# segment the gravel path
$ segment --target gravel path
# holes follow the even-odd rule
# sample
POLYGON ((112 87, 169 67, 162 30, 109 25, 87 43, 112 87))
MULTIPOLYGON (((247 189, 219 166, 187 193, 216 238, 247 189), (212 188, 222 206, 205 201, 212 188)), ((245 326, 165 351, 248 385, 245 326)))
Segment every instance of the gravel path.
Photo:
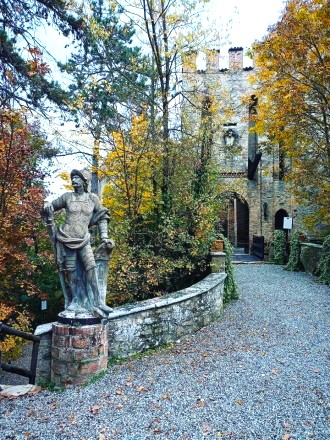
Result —
POLYGON ((143 357, 110 366, 107 374, 95 383, 83 388, 68 389, 61 394, 43 391, 33 396, 1 400, 0 440, 36 439, 123 440, 169 439, 174 440, 230 439, 235 440, 302 440, 307 439, 330 440, 330 357, 329 348, 330 288, 314 283, 308 274, 286 272, 280 266, 264 265, 236 265, 236 276, 240 289, 240 299, 227 306, 222 319, 171 347, 143 357))

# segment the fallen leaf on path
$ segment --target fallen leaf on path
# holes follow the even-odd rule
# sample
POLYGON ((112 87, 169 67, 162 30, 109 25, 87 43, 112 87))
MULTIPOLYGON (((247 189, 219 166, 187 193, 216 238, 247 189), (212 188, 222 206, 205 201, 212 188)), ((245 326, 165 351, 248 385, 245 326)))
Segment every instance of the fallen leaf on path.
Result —
POLYGON ((75 420, 76 418, 74 414, 70 414, 68 417, 68 419, 69 419, 71 423, 75 423, 75 420))
POLYGON ((198 399, 197 404, 198 407, 204 407, 206 406, 206 402, 202 399, 198 399))
POLYGON ((243 400, 239 399, 234 402, 239 405, 243 405, 244 401, 243 403, 243 400))
POLYGON ((148 389, 143 386, 138 386, 136 389, 137 392, 139 393, 148 391, 148 389))
POLYGON ((212 427, 210 425, 206 424, 202 424, 202 430, 204 435, 205 435, 209 434, 212 430, 212 427))
POLYGON ((90 412, 94 414, 98 412, 101 408, 99 405, 95 405, 91 407, 90 408, 90 412))

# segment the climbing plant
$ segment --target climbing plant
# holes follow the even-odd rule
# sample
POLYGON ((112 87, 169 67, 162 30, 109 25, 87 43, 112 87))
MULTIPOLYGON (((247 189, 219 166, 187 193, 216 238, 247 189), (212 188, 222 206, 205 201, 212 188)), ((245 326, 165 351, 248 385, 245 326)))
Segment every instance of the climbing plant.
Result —
POLYGON ((320 261, 318 267, 318 277, 315 279, 320 283, 330 285, 330 235, 328 235, 325 240, 323 244, 323 250, 320 261))
POLYGON ((288 262, 285 267, 287 270, 292 271, 298 271, 303 270, 302 264, 300 260, 300 242, 299 237, 301 233, 297 231, 292 234, 290 244, 290 253, 288 262))
POLYGON ((275 230, 274 235, 274 258, 273 260, 275 264, 279 264, 281 265, 285 264, 286 260, 286 241, 285 232, 282 230, 275 230))
POLYGON ((224 283, 224 303, 228 302, 233 299, 238 299, 238 288, 234 276, 234 268, 232 260, 233 248, 231 244, 227 238, 220 234, 219 238, 224 241, 224 251, 226 255, 225 260, 225 264, 226 272, 227 276, 224 283))

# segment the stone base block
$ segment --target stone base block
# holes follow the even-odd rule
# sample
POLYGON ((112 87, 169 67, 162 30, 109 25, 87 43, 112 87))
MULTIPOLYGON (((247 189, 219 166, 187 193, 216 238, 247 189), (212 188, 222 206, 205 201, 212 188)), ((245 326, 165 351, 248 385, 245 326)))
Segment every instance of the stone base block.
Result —
POLYGON ((57 322, 53 324, 51 359, 51 380, 56 386, 63 387, 82 385, 90 380, 96 375, 107 369, 108 351, 108 324, 100 324, 76 326, 57 322))
POLYGON ((211 258, 211 272, 214 273, 224 273, 225 271, 225 263, 226 253, 224 252, 210 252, 211 258))

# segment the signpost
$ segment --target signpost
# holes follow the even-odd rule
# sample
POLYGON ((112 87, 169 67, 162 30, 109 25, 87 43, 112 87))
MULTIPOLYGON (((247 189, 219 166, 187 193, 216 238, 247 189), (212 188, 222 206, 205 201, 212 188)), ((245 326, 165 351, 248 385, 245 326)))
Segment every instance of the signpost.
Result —
POLYGON ((293 220, 292 217, 284 217, 283 220, 283 229, 291 230, 292 228, 292 224, 293 220))

